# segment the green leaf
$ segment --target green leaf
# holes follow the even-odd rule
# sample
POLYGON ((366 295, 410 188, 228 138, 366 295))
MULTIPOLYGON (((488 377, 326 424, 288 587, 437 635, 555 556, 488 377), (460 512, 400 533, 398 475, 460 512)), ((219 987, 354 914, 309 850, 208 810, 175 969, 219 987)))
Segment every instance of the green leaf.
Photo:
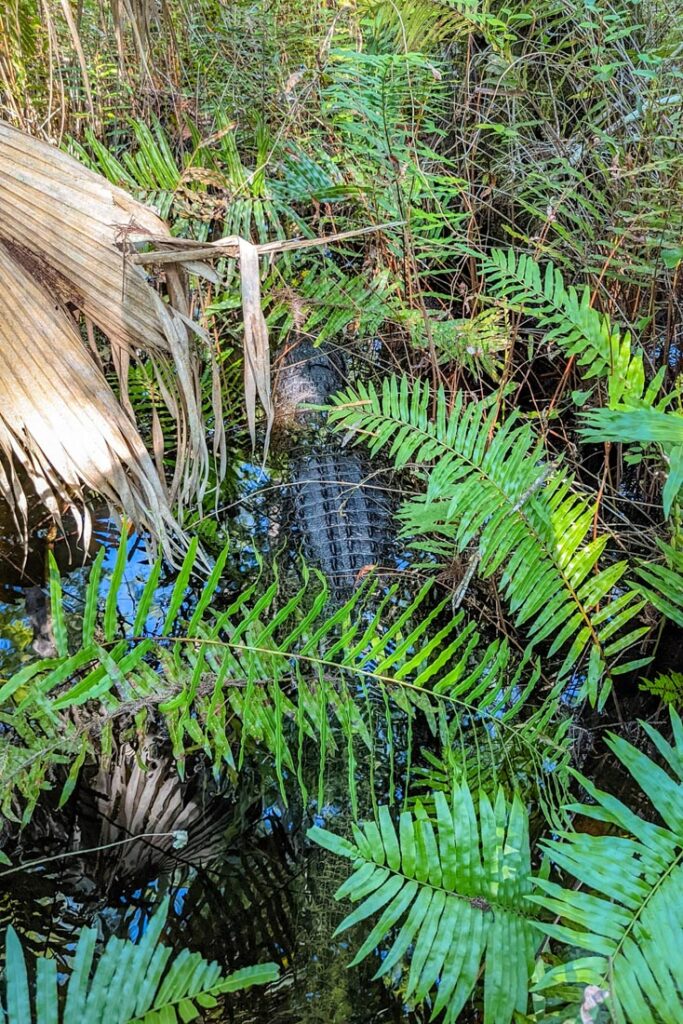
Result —
POLYGON ((664 265, 669 269, 675 269, 683 258, 683 246, 673 248, 663 249, 661 255, 664 265))
POLYGON ((168 635, 175 621, 178 612, 183 601, 186 597, 189 580, 196 558, 199 542, 198 537, 194 536, 191 541, 174 585, 168 609, 162 629, 163 635, 168 635))
POLYGON ((81 744, 81 750, 72 764, 70 768, 68 776, 63 786, 58 805, 59 808, 63 807, 71 795, 76 785, 81 769, 89 750, 88 740, 84 738, 81 744))
POLYGON ((6 938, 6 997, 3 1007, 8 1017, 8 1024, 30 1024, 33 1019, 31 1011, 26 964, 20 942, 14 929, 10 926, 7 931, 6 938))
POLYGON ((562 840, 543 843, 550 858, 566 873, 584 885, 586 892, 537 878, 537 894, 528 897, 564 923, 560 926, 538 921, 537 925, 543 932, 590 954, 551 969, 537 987, 543 990, 570 983, 607 989, 617 1019, 633 1024, 657 1020, 672 1022, 683 1019, 683 739, 677 714, 670 712, 676 745, 672 745, 650 726, 646 727, 674 776, 621 737, 611 736, 608 744, 652 806, 642 807, 645 817, 640 817, 619 801, 582 779, 595 804, 577 805, 572 809, 618 826, 624 837, 569 832, 562 840), (658 812, 664 825, 652 824, 658 812))
MULTIPOLYGON (((481 829, 474 814, 471 795, 464 785, 455 789, 452 809, 441 792, 433 795, 439 821, 436 834, 424 811, 401 814, 399 832, 400 860, 396 851, 397 836, 387 807, 378 809, 380 827, 373 830, 374 842, 381 843, 381 853, 355 847, 357 869, 335 895, 360 903, 338 926, 337 934, 379 913, 377 920, 351 963, 355 965, 383 944, 387 950, 376 976, 393 974, 398 965, 410 960, 406 991, 422 1002, 431 991, 435 998, 433 1012, 446 1007, 448 1020, 453 1020, 473 991, 483 963, 485 1024, 508 1024, 516 1013, 526 1013, 528 985, 534 963, 534 926, 526 898, 531 889, 528 826, 525 809, 518 799, 510 806, 500 789, 494 810, 484 795, 481 801, 481 829), (462 807, 472 807, 468 830, 455 828, 463 819, 462 807), (481 866, 479 848, 486 850, 485 864, 481 866)), ((310 838, 334 852, 337 847, 348 857, 348 850, 323 829, 309 831, 310 838)))
POLYGON ((278 979, 280 968, 275 962, 269 962, 240 969, 234 972, 217 987, 220 991, 225 993, 245 990, 251 987, 268 984, 278 979))
POLYGON ((657 542, 666 560, 666 565, 654 562, 641 562, 636 571, 640 579, 639 588, 641 592, 659 611, 678 625, 683 627, 683 552, 661 541, 657 542))
POLYGON ((683 446, 683 416, 650 408, 625 408, 593 410, 582 415, 587 425, 582 431, 587 440, 593 441, 642 442, 658 442, 667 446, 683 446))
POLYGON ((64 657, 68 655, 68 640, 63 607, 63 598, 59 570, 52 551, 48 551, 50 602, 50 612, 52 623, 52 629, 55 641, 55 645, 59 656, 64 657))
POLYGON ((668 518, 671 514, 673 504, 678 498, 680 491, 683 486, 683 446, 678 446, 671 449, 668 456, 669 466, 669 470, 664 488, 662 492, 662 500, 664 515, 668 518))
POLYGON ((214 1007, 216 994, 245 990, 253 986, 267 984, 277 979, 279 970, 275 963, 260 964, 223 976, 217 964, 206 961, 198 954, 183 950, 174 959, 169 948, 160 945, 159 939, 167 915, 169 902, 167 897, 154 916, 139 944, 112 937, 97 960, 94 975, 91 971, 96 933, 90 929, 82 929, 77 945, 67 989, 65 1006, 60 1016, 57 994, 57 966, 55 960, 38 958, 36 964, 35 1019, 32 1013, 27 971, 22 947, 13 929, 9 927, 6 937, 5 995, 0 1005, 8 1024, 53 1024, 74 1024, 150 1024, 154 1021, 190 1022, 199 1016, 198 1007, 214 1007))
MULTIPOLYGON (((573 487, 568 474, 543 460, 543 454, 529 424, 521 424, 514 414, 501 423, 490 401, 472 401, 461 392, 448 401, 442 389, 434 396, 427 382, 385 378, 380 395, 371 383, 335 395, 329 419, 339 428, 350 431, 356 442, 367 440, 373 453, 386 449, 398 468, 409 463, 429 470, 426 494, 406 502, 400 513, 404 534, 412 538, 415 547, 437 555, 445 565, 451 563, 455 554, 476 546, 476 555, 470 555, 473 567, 482 578, 494 580, 519 627, 525 627, 531 646, 551 639, 550 655, 561 649, 567 650, 559 675, 569 676, 587 653, 590 667, 589 694, 592 701, 605 696, 610 682, 599 684, 619 659, 608 654, 605 641, 610 634, 610 596, 624 575, 626 564, 619 561, 600 571, 597 567, 608 537, 592 538, 595 510, 573 487)), ((640 608, 635 590, 622 584, 620 628, 625 628, 640 608)))
POLYGON ((632 352, 629 334, 621 335, 605 315, 593 308, 591 291, 586 287, 580 292, 572 286, 567 287, 559 270, 551 263, 547 263, 544 270, 530 255, 512 250, 493 249, 490 254, 481 258, 482 269, 490 288, 517 310, 534 317, 546 332, 546 339, 559 345, 568 357, 574 357, 586 380, 602 377, 606 380, 610 407, 614 409, 620 402, 633 403, 644 399, 644 373, 642 352, 632 352))
POLYGON ((113 571, 109 581, 109 587, 105 603, 104 620, 103 624, 105 640, 110 643, 115 637, 117 626, 117 606, 119 591, 127 561, 128 548, 127 543, 127 524, 124 520, 122 527, 122 531, 113 571))
POLYGON ((105 547, 100 547, 90 570, 88 586, 86 592, 82 628, 82 643, 84 647, 93 642, 98 608, 99 594, 99 586, 103 561, 106 553, 105 547))

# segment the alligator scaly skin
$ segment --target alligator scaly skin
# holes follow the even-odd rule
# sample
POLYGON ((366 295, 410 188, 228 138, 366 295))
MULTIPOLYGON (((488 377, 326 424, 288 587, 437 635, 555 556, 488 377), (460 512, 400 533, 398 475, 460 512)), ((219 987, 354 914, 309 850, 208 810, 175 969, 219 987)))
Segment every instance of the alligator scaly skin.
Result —
POLYGON ((319 567, 327 577, 334 593, 344 594, 352 589, 362 570, 378 563, 387 544, 388 513, 386 502, 379 488, 372 488, 366 480, 366 471, 357 455, 333 448, 317 449, 313 447, 308 453, 294 458, 291 464, 297 526, 302 537, 304 551, 309 561, 319 567))
POLYGON ((343 384, 343 362, 324 348, 316 348, 308 342, 301 342, 292 352, 283 370, 279 388, 280 402, 286 405, 289 401, 287 445, 290 451, 290 489, 294 499, 296 526, 306 559, 326 573, 332 593, 341 598, 351 591, 363 570, 378 563, 388 543, 389 511, 385 497, 374 475, 369 478, 367 470, 358 454, 343 449, 336 438, 324 429, 324 417, 319 413, 299 408, 301 404, 324 404, 343 384))

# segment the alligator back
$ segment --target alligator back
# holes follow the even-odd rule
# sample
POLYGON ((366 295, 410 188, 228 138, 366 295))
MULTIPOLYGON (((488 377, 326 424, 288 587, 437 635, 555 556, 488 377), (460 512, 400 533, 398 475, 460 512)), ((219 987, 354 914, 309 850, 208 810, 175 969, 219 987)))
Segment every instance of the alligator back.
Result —
POLYGON ((307 559, 321 569, 327 577, 333 593, 341 597, 352 590, 362 570, 379 562, 388 540, 389 511, 383 492, 366 481, 366 474, 360 459, 353 453, 330 447, 320 450, 312 447, 309 451, 294 458, 291 462, 292 485, 297 527, 307 559))
POLYGON ((275 389, 276 424, 281 447, 289 451, 290 493, 293 497, 296 526, 306 558, 326 574, 333 594, 342 597, 351 591, 362 570, 378 563, 387 544, 389 532, 389 510, 387 502, 375 476, 368 482, 365 468, 358 454, 345 451, 331 433, 325 429, 324 415, 302 406, 324 404, 344 384, 345 364, 343 356, 325 346, 316 349, 309 341, 301 341, 291 349, 279 371, 275 389))
POLYGON ((333 393, 341 388, 344 381, 344 361, 342 356, 323 347, 316 348, 309 340, 301 340, 288 351, 278 368, 274 386, 274 405, 275 413, 274 432, 275 436, 293 432, 298 434, 321 425, 323 420, 320 414, 305 408, 305 406, 325 404, 333 393))

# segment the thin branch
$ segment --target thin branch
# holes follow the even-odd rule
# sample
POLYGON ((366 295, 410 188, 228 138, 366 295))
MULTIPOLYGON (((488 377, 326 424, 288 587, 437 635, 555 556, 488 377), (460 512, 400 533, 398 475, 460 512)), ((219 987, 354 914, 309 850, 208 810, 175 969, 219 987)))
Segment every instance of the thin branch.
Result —
MULTIPOLYGON (((128 258, 131 263, 159 265, 173 263, 181 263, 191 260, 209 260, 227 256, 235 258, 239 256, 240 236, 230 236, 200 246, 190 240, 171 238, 164 236, 144 236, 136 238, 136 242, 145 242, 165 245, 173 248, 144 253, 135 253, 128 258)), ((254 246, 259 256, 272 255, 283 252, 325 245, 401 226, 402 222, 398 221, 351 230, 309 239, 278 240, 254 246)))

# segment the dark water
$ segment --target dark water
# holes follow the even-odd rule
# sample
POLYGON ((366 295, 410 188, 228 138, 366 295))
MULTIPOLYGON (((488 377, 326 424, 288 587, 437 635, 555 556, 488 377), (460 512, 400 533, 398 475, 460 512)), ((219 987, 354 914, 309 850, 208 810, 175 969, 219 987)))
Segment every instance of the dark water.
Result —
MULTIPOLYGON (((214 1021, 370 1022, 411 1018, 382 985, 369 980, 378 963, 346 970, 360 939, 351 932, 335 940, 332 933, 345 913, 333 896, 346 874, 346 865, 308 846, 304 830, 313 821, 340 829, 350 814, 346 764, 329 773, 325 808, 303 807, 296 785, 285 806, 268 759, 249 759, 236 780, 218 779, 197 759, 181 782, 162 736, 151 729, 140 743, 121 743, 105 766, 86 766, 77 789, 62 810, 55 806, 60 787, 46 794, 25 831, 6 824, 3 847, 14 865, 40 861, 29 869, 3 877, 0 865, 0 928, 12 924, 31 953, 54 956, 67 973, 77 931, 85 924, 97 929, 103 941, 112 934, 138 939, 164 895, 172 897, 164 940, 177 949, 187 946, 231 969, 273 960, 282 968, 279 982, 233 997, 206 1018, 214 1021)), ((105 548, 100 598, 105 599, 121 533, 104 510, 94 510, 94 536, 88 552, 81 549, 75 529, 69 537, 51 538, 45 525, 35 524, 26 561, 8 515, 0 523, 0 678, 6 678, 37 654, 47 591, 47 551, 52 551, 62 573, 66 618, 76 623, 83 609, 90 564, 100 546, 105 548)), ((231 527, 238 553, 224 587, 235 590, 252 575, 257 561, 247 538, 269 538, 270 524, 258 499, 243 506, 231 527)), ((116 605, 121 620, 132 622, 137 601, 151 568, 143 538, 132 536, 126 540, 128 558, 116 605)), ((151 632, 162 617, 173 585, 173 572, 163 573, 147 626, 151 632)), ((259 483, 257 470, 245 470, 245 491, 254 493, 259 483)), ((318 764, 311 764, 312 781, 318 764)))
MULTIPOLYGON (((166 762, 160 775, 144 780, 149 817, 133 820, 133 807, 124 808, 125 794, 138 791, 129 771, 113 772, 115 782, 124 777, 126 785, 102 796, 102 778, 88 791, 84 786, 59 816, 59 828, 45 808, 32 823, 30 840, 21 849, 21 859, 59 857, 28 872, 13 875, 0 897, 3 924, 13 923, 33 953, 54 955, 65 966, 73 949, 74 933, 84 923, 97 928, 104 940, 111 934, 137 939, 164 895, 172 897, 165 941, 178 949, 187 946, 231 969, 271 960, 281 965, 281 979, 268 989, 233 997, 216 1020, 295 1021, 370 1021, 401 1018, 401 1011, 381 986, 370 985, 369 969, 345 970, 358 937, 331 938, 342 914, 332 895, 344 877, 344 868, 304 844, 301 809, 285 810, 275 793, 261 792, 255 780, 244 779, 239 792, 201 798, 201 780, 167 791, 173 768, 166 762), (191 839, 187 849, 174 854, 163 840, 149 838, 88 854, 78 854, 78 848, 104 847, 132 833, 164 830, 185 825, 191 839), (159 808, 163 778, 165 814, 159 808)), ((344 811, 338 805, 330 815, 338 822, 344 811)))
MULTIPOLYGON (((285 802, 267 755, 251 754, 237 776, 217 778, 199 758, 189 762, 185 780, 179 778, 160 727, 149 719, 144 734, 131 743, 120 741, 107 764, 86 766, 77 789, 62 810, 55 807, 61 785, 46 793, 24 832, 6 822, 0 840, 13 865, 40 862, 6 877, 0 864, 0 930, 13 923, 28 951, 55 957, 66 976, 77 932, 84 925, 95 927, 104 942, 111 934, 137 939, 165 895, 172 897, 164 941, 179 950, 185 946, 219 962, 227 971, 269 960, 281 965, 279 982, 232 997, 205 1018, 212 1021, 353 1024, 419 1019, 371 977, 380 963, 375 955, 351 970, 346 969, 364 935, 350 931, 334 939, 334 929, 348 910, 334 901, 334 893, 349 872, 346 864, 307 844, 305 830, 313 822, 343 831, 351 816, 345 757, 327 771, 324 807, 303 803, 295 780, 287 786, 285 802)), ((41 632, 39 595, 46 592, 48 550, 52 552, 62 573, 67 624, 77 625, 82 614, 90 564, 100 546, 105 550, 100 599, 107 597, 121 532, 104 511, 95 509, 93 543, 83 552, 76 534, 52 539, 45 524, 34 524, 26 562, 9 517, 0 518, 0 680, 35 658, 41 632)), ((255 466, 242 466, 241 494, 206 537, 219 546, 229 534, 233 553, 222 586, 223 596, 238 592, 259 570, 259 556, 283 544, 272 510, 272 487, 255 466)), ((576 724, 586 751, 577 743, 574 755, 584 771, 631 803, 623 769, 606 756, 599 736, 606 725, 597 717, 576 724)), ((131 536, 126 539, 127 563, 116 599, 119 620, 131 623, 151 566, 143 537, 131 536)), ((161 576, 147 624, 150 633, 162 622, 176 575, 168 568, 161 576)), ((357 767, 361 817, 371 813, 368 782, 383 791, 376 767, 360 762, 357 767)), ((643 715, 643 697, 636 692, 632 715, 621 705, 628 739, 640 741, 636 718, 643 715)), ((317 757, 311 750, 309 792, 316 792, 317 757)), ((190 585, 184 616, 197 598, 190 585)))

